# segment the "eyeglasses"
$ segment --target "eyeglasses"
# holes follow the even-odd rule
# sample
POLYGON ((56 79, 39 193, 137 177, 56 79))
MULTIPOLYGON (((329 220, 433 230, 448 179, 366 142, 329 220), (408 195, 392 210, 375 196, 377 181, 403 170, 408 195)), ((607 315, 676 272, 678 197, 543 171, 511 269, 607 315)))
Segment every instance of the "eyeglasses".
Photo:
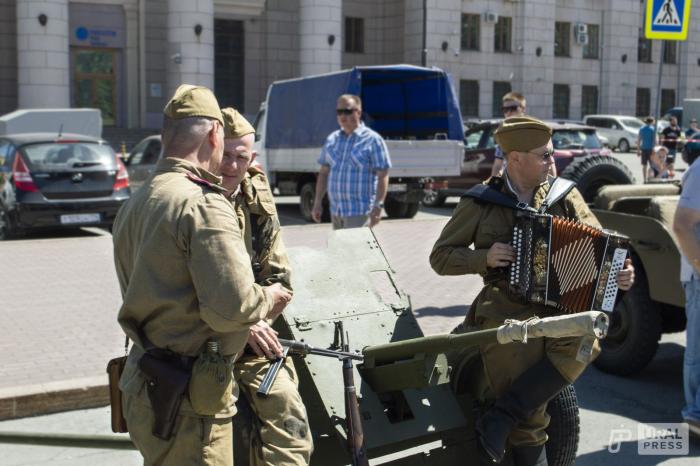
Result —
POLYGON ((521 107, 518 105, 511 105, 509 106, 504 106, 502 107, 502 111, 505 115, 505 113, 516 112, 521 107))
POLYGON ((341 115, 345 115, 347 116, 352 114, 356 109, 357 108, 352 108, 348 109, 347 108, 343 109, 336 109, 336 113, 339 117, 341 115))
POLYGON ((528 151, 526 152, 529 153, 542 157, 543 160, 545 161, 549 159, 551 157, 553 157, 554 151, 549 149, 547 149, 544 153, 540 154, 534 152, 528 151))

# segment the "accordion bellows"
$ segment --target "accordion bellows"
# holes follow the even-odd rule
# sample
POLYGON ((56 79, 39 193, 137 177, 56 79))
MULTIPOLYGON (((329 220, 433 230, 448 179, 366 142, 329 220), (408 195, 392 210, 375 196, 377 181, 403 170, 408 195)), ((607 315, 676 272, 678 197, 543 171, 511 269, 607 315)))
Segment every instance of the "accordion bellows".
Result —
POLYGON ((612 232, 591 227, 576 221, 544 214, 518 213, 513 231, 512 244, 516 251, 516 259, 509 268, 508 279, 508 294, 524 303, 534 303, 552 306, 566 313, 574 313, 592 310, 611 312, 614 307, 618 291, 616 279, 617 273, 622 267, 627 256, 627 238, 612 232))

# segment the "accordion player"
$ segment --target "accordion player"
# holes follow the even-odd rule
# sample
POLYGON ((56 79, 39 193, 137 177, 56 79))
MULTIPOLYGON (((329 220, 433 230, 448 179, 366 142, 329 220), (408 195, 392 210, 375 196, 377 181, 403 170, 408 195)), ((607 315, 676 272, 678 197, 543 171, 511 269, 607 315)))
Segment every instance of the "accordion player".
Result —
POLYGON ((554 307, 565 313, 574 313, 592 310, 611 312, 615 305, 618 288, 616 278, 623 266, 628 253, 628 238, 610 231, 597 229, 576 221, 550 215, 530 212, 518 212, 511 242, 517 256, 508 271, 508 294, 524 303, 536 303, 554 307))

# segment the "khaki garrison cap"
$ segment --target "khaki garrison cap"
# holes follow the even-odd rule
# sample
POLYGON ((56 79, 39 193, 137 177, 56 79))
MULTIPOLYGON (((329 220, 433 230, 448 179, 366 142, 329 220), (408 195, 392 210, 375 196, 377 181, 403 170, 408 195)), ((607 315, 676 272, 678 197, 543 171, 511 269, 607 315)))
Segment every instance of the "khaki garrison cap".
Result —
POLYGON ((552 129, 543 122, 535 118, 523 116, 524 117, 514 117, 505 119, 494 133, 495 139, 498 144, 501 148, 504 154, 514 151, 526 152, 539 147, 546 145, 551 137, 552 133, 552 129))
POLYGON ((183 84, 178 87, 173 96, 163 110, 163 114, 170 119, 182 119, 190 117, 204 117, 218 120, 222 125, 224 122, 221 111, 215 96, 211 90, 205 87, 183 84))
POLYGON ((224 119, 224 138, 240 138, 249 134, 255 133, 255 130, 246 118, 241 115, 238 111, 231 107, 220 109, 224 119))

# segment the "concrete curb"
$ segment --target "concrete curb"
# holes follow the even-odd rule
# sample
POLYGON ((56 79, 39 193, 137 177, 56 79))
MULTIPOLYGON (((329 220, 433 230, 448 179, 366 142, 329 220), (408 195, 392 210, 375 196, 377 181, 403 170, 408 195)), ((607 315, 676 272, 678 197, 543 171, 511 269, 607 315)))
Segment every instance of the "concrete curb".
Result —
POLYGON ((109 392, 106 375, 101 377, 91 377, 19 387, 0 389, 0 420, 5 420, 53 413, 78 409, 85 409, 109 405, 109 392))

